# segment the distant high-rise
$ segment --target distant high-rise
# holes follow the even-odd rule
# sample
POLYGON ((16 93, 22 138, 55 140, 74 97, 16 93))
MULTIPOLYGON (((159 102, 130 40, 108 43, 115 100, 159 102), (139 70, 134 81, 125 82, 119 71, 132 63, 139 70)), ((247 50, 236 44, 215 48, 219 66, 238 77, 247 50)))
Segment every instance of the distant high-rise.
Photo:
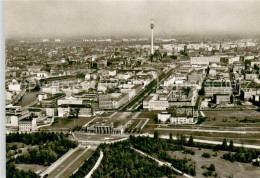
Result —
POLYGON ((154 52, 153 49, 153 32, 154 24, 152 20, 150 25, 151 31, 151 54, 152 56, 154 52))

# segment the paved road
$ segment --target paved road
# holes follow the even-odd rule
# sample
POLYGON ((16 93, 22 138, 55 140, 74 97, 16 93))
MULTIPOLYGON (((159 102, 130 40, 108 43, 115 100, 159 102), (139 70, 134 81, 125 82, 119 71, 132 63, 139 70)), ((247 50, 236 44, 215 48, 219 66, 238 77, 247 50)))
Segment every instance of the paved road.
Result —
POLYGON ((97 147, 90 147, 89 149, 85 148, 81 147, 83 148, 80 148, 71 155, 66 159, 53 171, 48 175, 48 178, 53 178, 68 177, 79 167, 84 163, 84 161, 90 157, 96 148, 97 147))
POLYGON ((175 131, 184 131, 199 132, 203 132, 218 133, 229 133, 244 134, 248 134, 246 133, 251 134, 249 133, 254 134, 260 133, 259 131, 243 131, 227 130, 216 130, 198 129, 200 128, 194 129, 188 129, 172 128, 155 128, 155 130, 167 130, 172 131, 170 130, 175 131))
POLYGON ((148 91, 146 92, 144 96, 139 99, 132 107, 127 110, 131 111, 129 110, 134 110, 138 108, 139 108, 139 107, 142 103, 142 101, 150 95, 151 91, 156 90, 157 87, 161 85, 162 82, 163 84, 164 80, 165 80, 170 77, 170 76, 179 66, 173 69, 169 69, 171 70, 167 71, 165 76, 154 86, 148 91))

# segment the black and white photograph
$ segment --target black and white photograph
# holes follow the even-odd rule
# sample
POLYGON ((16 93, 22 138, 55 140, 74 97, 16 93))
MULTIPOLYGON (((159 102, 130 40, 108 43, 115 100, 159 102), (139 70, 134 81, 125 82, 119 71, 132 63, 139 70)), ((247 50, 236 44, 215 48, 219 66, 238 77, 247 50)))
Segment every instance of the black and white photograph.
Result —
POLYGON ((260 178, 260 0, 35 0, 1 0, 1 59, 1 85, 2 89, 1 118, 1 169, 0 177, 13 178, 204 178, 208 177, 225 178, 260 178))

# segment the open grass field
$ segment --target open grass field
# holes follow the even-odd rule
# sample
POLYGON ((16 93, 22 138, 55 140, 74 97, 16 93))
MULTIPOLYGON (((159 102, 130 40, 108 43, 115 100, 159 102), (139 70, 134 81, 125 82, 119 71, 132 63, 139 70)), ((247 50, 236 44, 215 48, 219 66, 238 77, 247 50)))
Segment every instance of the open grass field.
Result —
POLYGON ((148 118, 153 120, 156 116, 157 118, 157 114, 162 112, 160 111, 144 111, 140 112, 140 114, 136 117, 139 118, 148 118))
POLYGON ((226 111, 222 110, 224 111, 203 111, 206 117, 210 118, 223 119, 230 118, 241 119, 245 119, 245 117, 251 119, 259 119, 260 117, 260 112, 259 112, 255 110, 245 110, 239 111, 241 110, 230 111, 226 111))
POLYGON ((217 156, 212 156, 216 153, 214 151, 207 149, 203 149, 199 150, 198 148, 193 148, 187 147, 192 150, 195 151, 195 155, 185 154, 179 151, 172 152, 168 152, 169 155, 174 157, 181 158, 191 158, 192 161, 196 162, 196 177, 205 177, 201 174, 207 170, 205 169, 200 168, 204 165, 208 168, 210 164, 214 164, 216 169, 216 171, 215 172, 219 175, 216 177, 227 177, 231 176, 235 178, 257 177, 260 175, 260 169, 257 167, 252 166, 252 164, 248 163, 233 162, 235 163, 225 160, 221 158, 224 153, 227 153, 224 151, 219 151, 217 152, 217 156), (204 158, 201 156, 204 152, 208 152, 211 156, 210 158, 204 158))
MULTIPOLYGON (((229 136, 228 141, 231 140, 233 140, 233 142, 241 144, 257 145, 260 145, 260 139, 243 138, 231 137, 230 137, 229 136)), ((217 141, 222 142, 224 138, 225 137, 221 137, 207 136, 196 136, 195 135, 196 139, 206 140, 217 141)))
POLYGON ((114 113, 112 112, 105 112, 101 114, 100 117, 108 117, 112 115, 114 113))
POLYGON ((129 127, 129 129, 134 129, 138 126, 139 129, 142 125, 142 123, 145 121, 142 119, 134 119, 133 122, 129 127), (141 122, 141 123, 140 124, 140 122, 141 122))
POLYGON ((76 126, 82 126, 86 124, 88 122, 94 118, 95 117, 80 117, 78 118, 56 118, 51 126, 44 127, 41 129, 49 129, 64 128, 71 129, 75 127, 76 126))
POLYGON ((47 167, 42 165, 32 164, 15 164, 16 168, 20 169, 21 170, 27 171, 30 170, 34 172, 38 171, 39 170, 43 171, 47 169, 47 167))
MULTIPOLYGON (((234 116, 230 117, 224 117, 225 113, 223 113, 217 112, 218 117, 215 117, 211 114, 216 112, 209 112, 204 112, 207 117, 206 121, 202 123, 199 127, 208 127, 206 126, 215 127, 219 127, 219 129, 223 128, 228 129, 228 127, 233 130, 237 130, 254 131, 260 131, 260 114, 258 117, 259 112, 255 111, 249 111, 247 112, 251 112, 251 117, 244 117, 245 113, 241 113, 241 111, 237 111, 237 117, 234 116), (254 117, 252 116, 255 115, 254 117)), ((234 114, 233 112, 232 115, 234 114)))
POLYGON ((108 120, 106 121, 111 122, 115 125, 113 126, 116 127, 120 125, 124 125, 136 114, 132 112, 115 112, 110 115, 111 116, 105 117, 100 117, 94 121, 97 122, 103 122, 103 120, 108 120))
POLYGON ((155 129, 156 127, 157 129, 157 125, 153 124, 149 124, 150 120, 149 120, 147 124, 146 124, 142 130, 143 133, 154 133, 155 129))

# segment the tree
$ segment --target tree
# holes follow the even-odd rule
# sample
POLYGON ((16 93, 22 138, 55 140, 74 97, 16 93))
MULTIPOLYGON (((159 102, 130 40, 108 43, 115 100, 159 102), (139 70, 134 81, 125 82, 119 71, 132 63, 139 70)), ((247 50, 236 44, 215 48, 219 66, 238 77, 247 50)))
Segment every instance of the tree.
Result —
POLYGON ((222 143, 222 148, 225 149, 227 148, 227 141, 225 137, 222 143))
POLYGON ((210 69, 209 65, 208 68, 206 70, 207 74, 209 74, 210 69))
POLYGON ((78 78, 85 78, 85 75, 83 73, 79 73, 75 76, 78 78))
POLYGON ((190 175, 195 176, 196 176, 196 171, 195 166, 192 168, 190 168, 190 175))
POLYGON ((181 135, 180 137, 180 141, 181 145, 185 144, 186 142, 186 136, 185 135, 181 135))
POLYGON ((198 94, 202 96, 205 95, 205 92, 204 88, 203 88, 199 90, 198 94))
POLYGON ((154 139, 158 139, 158 135, 159 135, 158 131, 155 131, 154 134, 154 139))
POLYGON ((153 62, 153 59, 154 55, 151 55, 150 57, 150 61, 153 62))
POLYGON ((202 154, 202 157, 206 158, 210 158, 211 156, 209 153, 205 152, 202 154))
POLYGON ((188 144, 189 146, 193 146, 193 143, 194 145, 192 134, 189 139, 188 144))
POLYGON ((169 57, 172 58, 170 59, 176 60, 177 58, 178 57, 174 55, 169 57))
POLYGON ((237 105, 242 105, 242 102, 239 100, 237 100, 237 105))
POLYGON ((232 151, 234 149, 234 145, 233 140, 230 140, 229 146, 229 150, 232 151))
POLYGON ((169 135, 169 139, 172 140, 173 140, 173 136, 171 132, 169 135))
POLYGON ((167 52, 164 52, 163 54, 163 58, 166 58, 167 56, 167 52))
POLYGON ((230 100, 231 103, 234 103, 234 99, 233 95, 231 95, 230 100))
POLYGON ((162 60, 162 56, 160 52, 158 51, 160 50, 155 50, 154 54, 153 54, 157 61, 161 61, 162 60))
POLYGON ((215 165, 214 164, 210 164, 210 167, 209 165, 208 170, 213 171, 217 170, 215 169, 215 165))

